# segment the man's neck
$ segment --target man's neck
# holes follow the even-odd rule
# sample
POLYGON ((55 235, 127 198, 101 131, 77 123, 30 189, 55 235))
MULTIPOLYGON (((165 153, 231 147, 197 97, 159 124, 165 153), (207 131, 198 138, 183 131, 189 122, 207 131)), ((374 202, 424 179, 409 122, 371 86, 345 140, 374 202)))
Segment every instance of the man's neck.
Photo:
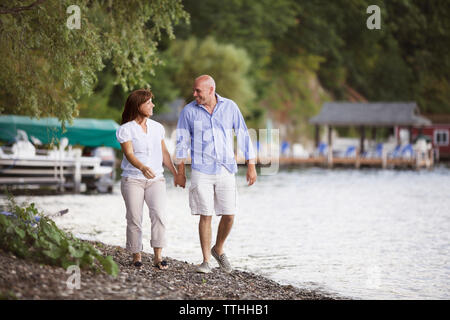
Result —
POLYGON ((217 99, 215 93, 212 99, 211 99, 209 104, 206 104, 204 105, 206 109, 210 112, 211 115, 214 109, 217 104, 217 99))

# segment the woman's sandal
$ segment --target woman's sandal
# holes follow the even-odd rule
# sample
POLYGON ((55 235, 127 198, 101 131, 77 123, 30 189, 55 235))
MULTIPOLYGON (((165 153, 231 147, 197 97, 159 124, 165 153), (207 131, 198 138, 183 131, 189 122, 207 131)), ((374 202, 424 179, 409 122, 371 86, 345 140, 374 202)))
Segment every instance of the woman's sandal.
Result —
POLYGON ((140 254, 133 254, 133 260, 132 264, 136 267, 140 267, 142 266, 142 262, 141 260, 142 258, 140 254))
POLYGON ((160 270, 164 270, 168 269, 168 265, 167 261, 163 260, 153 264, 153 267, 155 267, 159 269, 160 270))

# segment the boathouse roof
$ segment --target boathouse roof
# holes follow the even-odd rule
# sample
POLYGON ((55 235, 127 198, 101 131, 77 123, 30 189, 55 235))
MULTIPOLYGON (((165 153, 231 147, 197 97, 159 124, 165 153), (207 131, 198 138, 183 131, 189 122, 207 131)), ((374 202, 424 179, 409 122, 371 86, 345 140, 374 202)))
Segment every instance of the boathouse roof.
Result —
POLYGON ((17 134, 18 129, 25 131, 30 138, 32 136, 38 139, 44 144, 51 143, 54 139, 58 140, 65 136, 71 145, 79 145, 92 147, 103 146, 107 146, 120 149, 120 145, 117 141, 116 136, 116 131, 119 126, 114 120, 108 119, 98 119, 78 118, 74 119, 72 124, 66 123, 66 132, 62 132, 61 123, 58 119, 53 117, 49 118, 43 118, 37 119, 26 116, 14 115, 0 115, 0 140, 8 142, 14 141, 17 134))
POLYGON ((415 102, 381 102, 363 103, 341 102, 330 102, 324 104, 319 114, 310 119, 310 123, 320 125, 351 126, 389 126, 406 125, 410 126, 419 125, 427 125, 432 124, 430 120, 420 115, 419 108, 415 102))

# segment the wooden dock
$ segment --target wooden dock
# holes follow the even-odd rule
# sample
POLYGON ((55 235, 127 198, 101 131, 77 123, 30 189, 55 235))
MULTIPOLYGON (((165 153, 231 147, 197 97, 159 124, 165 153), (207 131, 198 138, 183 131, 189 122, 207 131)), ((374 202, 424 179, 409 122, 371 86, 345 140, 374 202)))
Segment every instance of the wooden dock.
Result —
MULTIPOLYGON (((301 158, 287 157, 281 157, 277 160, 280 166, 315 166, 328 168, 339 167, 353 167, 357 169, 364 167, 370 167, 386 169, 406 168, 417 169, 425 168, 429 169, 433 167, 433 160, 429 158, 420 159, 420 157, 408 158, 389 158, 385 157, 381 158, 367 158, 358 156, 352 157, 328 157, 322 156, 320 157, 301 158)), ((262 161, 258 161, 258 163, 266 165, 273 163, 267 159, 263 159, 262 161)))
POLYGON ((0 177, 0 185, 60 185, 64 183, 64 181, 59 178, 55 177, 0 177))
POLYGON ((113 168, 109 167, 101 166, 101 158, 81 157, 81 151, 76 150, 73 157, 64 158, 62 153, 53 158, 51 157, 37 155, 30 158, 22 158, 4 157, 0 159, 0 190, 4 188, 12 189, 16 187, 21 188, 36 186, 56 187, 60 191, 71 190, 78 194, 81 190, 81 183, 83 182, 89 187, 95 186, 95 181, 103 175, 111 174, 113 168))

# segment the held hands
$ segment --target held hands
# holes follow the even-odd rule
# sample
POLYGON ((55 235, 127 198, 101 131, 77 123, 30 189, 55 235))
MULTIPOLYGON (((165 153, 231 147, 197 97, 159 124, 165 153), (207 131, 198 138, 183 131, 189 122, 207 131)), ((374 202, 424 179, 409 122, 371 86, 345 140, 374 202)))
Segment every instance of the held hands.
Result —
POLYGON ((183 174, 179 173, 175 175, 174 176, 174 183, 175 187, 179 186, 183 188, 185 188, 186 180, 186 176, 183 174))
POLYGON ((149 167, 145 166, 144 166, 140 169, 144 176, 149 179, 153 179, 155 176, 154 172, 149 167))

